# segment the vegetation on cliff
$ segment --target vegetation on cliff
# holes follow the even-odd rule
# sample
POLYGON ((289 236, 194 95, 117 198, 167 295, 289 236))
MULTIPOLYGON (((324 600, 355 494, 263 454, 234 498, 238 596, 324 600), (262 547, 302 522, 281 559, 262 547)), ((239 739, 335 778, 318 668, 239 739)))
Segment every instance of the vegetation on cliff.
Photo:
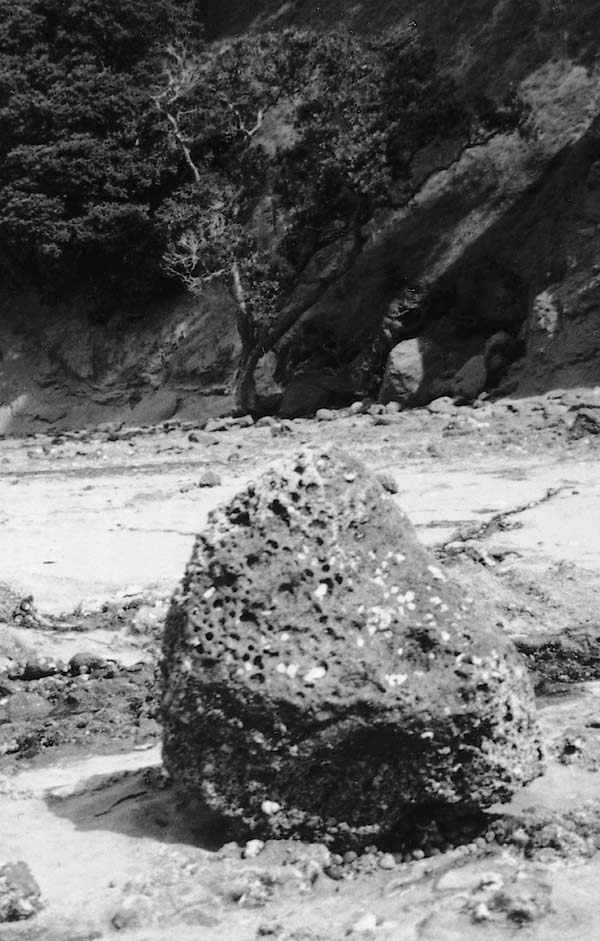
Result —
POLYGON ((136 296, 158 284, 164 241, 154 213, 176 183, 179 169, 170 150, 168 136, 148 91, 161 67, 165 43, 180 36, 193 41, 196 31, 193 3, 159 0, 0 0, 0 265, 11 278, 55 296, 82 289, 92 296, 136 296))
POLYGON ((203 43, 195 4, 161 0, 23 0, 17 5, 0 0, 0 265, 13 277, 55 297, 79 291, 108 311, 117 299, 140 299, 175 279, 200 294, 209 282, 228 285, 237 303, 242 356, 236 380, 239 405, 255 408, 253 374, 258 362, 352 265, 376 227, 380 211, 406 204, 424 182, 414 171, 415 157, 443 144, 455 161, 464 149, 522 117, 514 105, 499 109, 487 101, 470 101, 438 67, 434 53, 422 45, 413 29, 368 38, 344 29, 271 31, 213 44, 203 43))

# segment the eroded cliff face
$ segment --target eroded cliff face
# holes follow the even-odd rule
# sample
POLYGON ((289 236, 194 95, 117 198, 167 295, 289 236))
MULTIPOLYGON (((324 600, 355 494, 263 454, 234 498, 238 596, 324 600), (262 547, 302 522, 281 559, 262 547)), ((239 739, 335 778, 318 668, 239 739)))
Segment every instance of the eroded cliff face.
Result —
POLYGON ((124 309, 106 320, 85 314, 85 303, 53 306, 45 305, 33 292, 10 292, 0 299, 0 434, 91 426, 108 421, 138 425, 160 423, 176 416, 181 420, 209 418, 231 410, 230 383, 239 352, 235 313, 227 296, 214 294, 201 301, 185 295, 159 300, 140 311, 124 309))
MULTIPOLYGON (((588 0, 366 0, 349 5, 339 0, 321 4, 313 0, 211 3, 204 4, 210 37, 291 25, 332 28, 339 24, 362 30, 415 29, 437 49, 440 63, 470 95, 522 101, 528 116, 520 130, 491 135, 485 144, 463 150, 447 141, 418 154, 413 170, 419 190, 406 208, 377 218, 365 252, 347 277, 337 284, 278 347, 276 377, 286 386, 302 371, 328 375, 322 385, 333 404, 345 396, 377 394, 393 344, 411 339, 420 361, 412 372, 421 376, 417 400, 457 391, 457 375, 475 357, 482 356, 498 331, 508 336, 510 353, 486 374, 485 388, 515 395, 597 382, 600 375, 600 64, 600 5, 588 0)), ((50 310, 23 293, 5 297, 0 320, 0 431, 18 430, 41 421, 81 423, 116 417, 139 421, 227 410, 238 346, 231 303, 215 295, 204 305, 188 300, 157 301, 152 315, 137 319, 121 314, 106 326, 84 325, 68 309, 50 310)), ((292 408, 301 408, 307 390, 300 383, 292 408)), ((280 135, 276 120, 265 123, 265 134, 280 135)))
POLYGON ((372 231, 369 247, 351 274, 312 311, 310 331, 305 324, 280 348, 281 372, 288 380, 300 361, 321 363, 321 345, 346 348, 339 386, 354 393, 374 391, 382 375, 387 351, 394 340, 416 337, 420 339, 423 379, 420 400, 453 390, 453 377, 472 356, 483 352, 492 335, 504 330, 512 339, 513 366, 490 372, 486 386, 520 394, 561 386, 594 383, 600 374, 599 257, 596 234, 600 213, 598 197, 600 82, 597 54, 600 43, 600 8, 589 0, 467 0, 453 3, 428 0, 364 0, 350 6, 341 2, 319 3, 313 0, 284 3, 268 0, 257 4, 240 1, 226 6, 207 3, 207 20, 214 35, 293 24, 330 27, 340 23, 362 30, 416 29, 438 52, 440 62, 468 93, 494 99, 521 98, 530 114, 521 131, 493 136, 486 145, 459 152, 446 145, 419 154, 414 172, 422 187, 406 209, 379 219, 372 231))

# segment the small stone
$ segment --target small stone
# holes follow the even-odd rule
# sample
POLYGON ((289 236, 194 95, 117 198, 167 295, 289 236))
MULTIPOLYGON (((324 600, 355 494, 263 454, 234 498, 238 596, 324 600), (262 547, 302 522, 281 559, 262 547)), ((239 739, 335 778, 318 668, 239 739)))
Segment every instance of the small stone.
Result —
POLYGON ((207 470, 200 478, 197 485, 202 488, 209 488, 219 486, 221 485, 221 477, 215 472, 211 470, 207 470))
POLYGON ((294 428, 292 421, 285 419, 281 419, 270 428, 270 432, 273 437, 283 437, 293 434, 294 428))
POLYGON ((0 922, 11 922, 32 918, 43 906, 40 889, 27 864, 22 861, 7 863, 0 867, 0 922))
POLYGON ((9 722, 18 722, 29 719, 43 717, 48 715, 52 712, 53 706, 43 697, 36 693, 19 690, 12 694, 8 700, 0 706, 0 721, 9 722))
POLYGON ((386 473, 382 473, 378 475, 378 479, 381 484, 385 490, 391 494, 395 494, 398 493, 399 489, 398 485, 395 479, 391 474, 386 473))
POLYGON ((118 930, 127 930, 146 927, 152 923, 154 919, 154 915, 151 900, 145 896, 137 895, 124 898, 119 907, 112 917, 111 922, 114 928, 118 930))
POLYGON ((265 845, 264 841, 257 839, 252 839, 247 842, 245 846, 242 854, 244 858, 249 859, 256 858, 262 851, 265 845))
POLYGON ((482 923, 491 919, 491 913, 489 909, 485 903, 482 902, 477 904, 473 912, 472 916, 474 923, 482 923))
POLYGON ((517 846, 522 847, 527 846, 530 841, 529 836, 525 830, 521 826, 512 832, 510 839, 511 842, 517 846))
POLYGON ((335 418, 335 414, 332 410, 324 408, 319 408, 316 413, 315 416, 318 421, 330 421, 335 418))
POLYGON ((210 440, 208 436, 205 432, 195 430, 188 433, 188 441, 192 443, 202 443, 207 444, 210 440))
POLYGON ((377 930, 377 918, 375 914, 371 912, 368 912, 359 919, 354 925, 352 929, 353 932, 359 934, 377 930))
POLYGON ((453 399, 449 396, 441 396, 430 402, 427 406, 428 411, 433 414, 440 414, 442 415, 454 412, 456 408, 453 399))
POLYGON ((366 410, 367 407, 363 401, 355 401, 350 405, 348 410, 350 415, 356 415, 361 413, 366 410))
POLYGON ((580 409, 574 421, 569 429, 568 436, 570 440, 577 440, 589 436, 595 436, 600 434, 600 411, 596 409, 580 409))
POLYGON ((412 851, 412 858, 415 860, 422 860, 425 856, 425 854, 423 850, 419 848, 418 848, 412 851))
POLYGON ((273 815, 279 812, 281 808, 280 804, 274 801, 268 800, 264 800, 261 805, 261 809, 263 813, 269 816, 273 815))
POLYGON ((30 681, 44 678, 55 675, 61 671, 61 665, 56 659, 47 657, 41 657, 28 660, 18 676, 14 674, 14 678, 30 681))
POLYGON ((90 674, 99 670, 106 668, 108 662, 101 656, 91 652, 81 652, 74 655, 69 662, 68 667, 70 673, 74 676, 78 676, 84 674, 90 674))
POLYGON ((379 868, 386 870, 393 870, 396 866, 396 862, 394 856, 390 853, 384 853, 379 860, 379 868))

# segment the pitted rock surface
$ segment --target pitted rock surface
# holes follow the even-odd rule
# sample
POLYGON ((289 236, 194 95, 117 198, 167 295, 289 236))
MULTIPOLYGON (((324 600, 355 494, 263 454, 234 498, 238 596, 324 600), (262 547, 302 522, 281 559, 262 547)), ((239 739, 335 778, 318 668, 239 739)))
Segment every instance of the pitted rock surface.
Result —
POLYGON ((541 756, 532 692, 522 661, 511 643, 488 625, 485 616, 418 543, 412 525, 365 467, 342 451, 300 453, 294 460, 277 463, 226 505, 216 510, 198 538, 180 590, 174 595, 163 640, 163 687, 164 761, 178 787, 225 815, 240 835, 280 837, 294 834, 357 847, 409 826, 416 813, 443 814, 472 811, 509 798, 516 789, 541 773, 541 756))

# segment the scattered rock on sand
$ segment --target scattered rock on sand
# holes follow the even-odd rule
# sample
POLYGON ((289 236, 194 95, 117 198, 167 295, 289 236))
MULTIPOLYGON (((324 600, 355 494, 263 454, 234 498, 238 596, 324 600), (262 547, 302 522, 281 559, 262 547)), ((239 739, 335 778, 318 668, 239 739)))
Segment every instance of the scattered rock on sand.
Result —
POLYGON ((589 436, 594 436, 600 434, 600 410, 583 408, 577 411, 576 417, 569 429, 568 435, 571 440, 577 440, 589 436))
POLYGON ((412 525, 386 496, 379 482, 358 462, 340 450, 306 452, 275 465, 212 516, 205 531, 198 538, 180 590, 176 593, 168 616, 163 643, 163 685, 164 761, 177 787, 225 815, 239 834, 278 837, 294 835, 359 846, 412 824, 416 810, 440 815, 482 808, 505 798, 541 772, 540 749, 531 688, 523 664, 511 643, 492 628, 459 586, 452 582, 417 541, 412 525))
POLYGON ((453 395, 458 399, 462 401, 469 402, 473 401, 484 390, 487 379, 487 369, 485 359, 483 355, 478 354, 470 358, 456 374, 453 381, 453 395))
POLYGON ((407 404, 414 404, 418 400, 425 374, 421 341, 417 338, 405 340, 393 347, 389 355, 380 394, 381 402, 386 403, 391 401, 407 404))
POLYGON ((43 908, 40 889, 29 868, 25 862, 19 861, 0 866, 0 922, 17 921, 30 918, 43 908))
POLYGON ((220 486, 222 481, 220 475, 210 469, 203 474, 201 476, 198 482, 198 486, 202 488, 210 488, 220 486))
POLYGON ((68 665, 69 671, 73 676, 78 676, 84 674, 90 674, 96 671, 105 669, 107 665, 107 661, 101 656, 92 652, 79 652, 71 658, 68 665))

